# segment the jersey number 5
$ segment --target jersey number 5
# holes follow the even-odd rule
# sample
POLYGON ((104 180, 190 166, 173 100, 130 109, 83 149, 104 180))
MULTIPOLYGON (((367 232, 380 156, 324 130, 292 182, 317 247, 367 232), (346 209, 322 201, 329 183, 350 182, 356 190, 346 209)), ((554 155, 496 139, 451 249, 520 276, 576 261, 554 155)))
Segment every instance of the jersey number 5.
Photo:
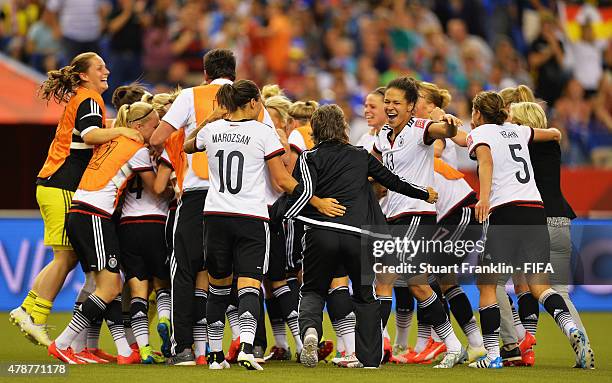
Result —
POLYGON ((236 194, 241 191, 242 185, 244 162, 244 155, 238 151, 233 151, 228 154, 225 160, 225 150, 218 150, 215 155, 219 160, 219 181, 220 185, 219 192, 224 193, 227 186, 227 190, 232 194, 236 194), (232 171, 234 158, 238 160, 237 167, 235 187, 232 186, 232 171))
POLYGON ((530 181, 530 175, 528 166, 527 161, 523 158, 517 155, 517 151, 520 151, 523 147, 519 144, 510 144, 509 147, 513 160, 517 162, 522 164, 524 169, 525 175, 524 177, 521 176, 521 172, 519 171, 515 173, 516 178, 520 183, 525 184, 530 181))

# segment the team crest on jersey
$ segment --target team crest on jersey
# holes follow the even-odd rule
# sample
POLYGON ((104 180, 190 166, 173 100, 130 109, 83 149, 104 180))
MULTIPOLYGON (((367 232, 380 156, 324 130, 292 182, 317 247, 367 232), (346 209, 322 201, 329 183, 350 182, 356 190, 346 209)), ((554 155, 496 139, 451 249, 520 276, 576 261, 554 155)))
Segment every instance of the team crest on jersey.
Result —
POLYGON ((113 256, 110 257, 108 261, 108 264, 110 268, 114 268, 117 267, 117 259, 113 256))
POLYGON ((402 147, 404 143, 404 139, 403 137, 399 137, 398 142, 398 146, 401 147, 402 147))

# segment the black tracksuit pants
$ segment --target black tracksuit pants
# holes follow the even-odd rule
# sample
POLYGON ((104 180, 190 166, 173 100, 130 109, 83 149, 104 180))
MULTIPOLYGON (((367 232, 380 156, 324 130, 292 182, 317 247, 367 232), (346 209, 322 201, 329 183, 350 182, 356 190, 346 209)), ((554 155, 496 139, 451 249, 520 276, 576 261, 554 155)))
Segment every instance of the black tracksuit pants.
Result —
POLYGON ((306 230, 303 264, 303 284, 301 288, 301 296, 299 308, 299 327, 303 338, 308 328, 315 328, 320 338, 322 334, 323 309, 328 290, 336 269, 340 265, 344 266, 352 282, 354 310, 356 317, 356 356, 365 367, 378 367, 382 359, 382 325, 379 302, 375 299, 373 283, 374 279, 374 273, 365 269, 369 263, 368 259, 362 257, 361 239, 359 235, 312 227, 306 230))
POLYGON ((207 190, 195 190, 184 192, 176 210, 174 237, 174 250, 171 257, 170 266, 172 294, 172 331, 171 346, 172 354, 175 355, 192 346, 193 342, 193 325, 195 321, 193 311, 187 308, 194 308, 195 280, 198 272, 204 270, 203 229, 203 211, 207 190))

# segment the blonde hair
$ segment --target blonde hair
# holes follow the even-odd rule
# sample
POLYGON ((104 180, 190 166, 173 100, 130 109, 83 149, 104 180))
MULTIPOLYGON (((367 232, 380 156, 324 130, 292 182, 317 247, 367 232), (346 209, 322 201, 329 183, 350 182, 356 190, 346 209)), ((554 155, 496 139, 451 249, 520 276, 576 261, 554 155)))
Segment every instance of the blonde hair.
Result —
POLYGON ((117 116, 115 123, 115 126, 120 127, 130 127, 135 122, 144 122, 148 120, 152 115, 154 109, 152 105, 141 101, 139 101, 132 104, 126 104, 121 106, 118 111, 117 116))
POLYGON ((525 102, 535 102, 536 100, 534 95, 530 88, 525 85, 520 85, 516 87, 510 87, 502 89, 498 94, 503 98, 505 107, 508 108, 512 103, 525 102))
POLYGON ((423 91, 423 97, 429 102, 442 109, 446 108, 450 103, 452 98, 448 90, 441 88, 434 84, 429 82, 421 81, 419 84, 419 90, 423 91))
POLYGON ((289 117, 289 110, 292 105, 290 100, 284 96, 280 95, 276 95, 265 99, 264 102, 264 106, 268 109, 274 109, 280 116, 283 123, 286 123, 289 117))
POLYGON ((155 110, 161 115, 165 114, 166 112, 164 109, 165 106, 174 102, 178 96, 181 90, 179 86, 176 90, 171 93, 160 93, 153 95, 147 94, 143 95, 141 101, 152 105, 155 110))
POLYGON ((308 101, 297 101, 293 103, 289 109, 289 114, 293 119, 300 120, 309 121, 315 111, 315 110, 319 108, 319 104, 316 101, 310 100, 308 101))
POLYGON ((276 96, 285 96, 283 91, 278 84, 268 84, 263 86, 261 90, 261 96, 263 100, 276 96))
POLYGON ((510 114, 513 123, 527 126, 538 129, 547 129, 547 120, 546 115, 542 107, 538 104, 534 102, 519 102, 517 103, 512 103, 510 107, 510 114))

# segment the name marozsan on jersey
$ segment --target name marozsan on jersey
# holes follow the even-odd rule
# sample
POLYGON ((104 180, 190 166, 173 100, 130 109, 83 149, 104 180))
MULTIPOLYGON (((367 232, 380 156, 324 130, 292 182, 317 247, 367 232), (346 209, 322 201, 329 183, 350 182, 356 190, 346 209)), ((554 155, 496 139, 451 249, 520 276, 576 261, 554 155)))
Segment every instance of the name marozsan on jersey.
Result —
POLYGON ((234 215, 258 218, 267 220, 269 218, 266 197, 266 188, 270 185, 266 175, 268 171, 266 161, 285 152, 275 130, 263 123, 253 120, 231 121, 223 119, 206 125, 198 134, 196 140, 196 147, 200 150, 205 149, 208 157, 209 173, 211 185, 208 193, 204 210, 204 215, 234 215))
POLYGON ((534 174, 528 149, 528 145, 533 138, 533 129, 527 126, 521 126, 507 123, 502 126, 493 124, 482 124, 469 133, 467 139, 469 156, 473 159, 477 159, 475 151, 478 146, 485 145, 490 148, 493 161, 492 187, 490 198, 491 209, 510 203, 529 203, 542 206, 542 200, 534 179, 534 174))

